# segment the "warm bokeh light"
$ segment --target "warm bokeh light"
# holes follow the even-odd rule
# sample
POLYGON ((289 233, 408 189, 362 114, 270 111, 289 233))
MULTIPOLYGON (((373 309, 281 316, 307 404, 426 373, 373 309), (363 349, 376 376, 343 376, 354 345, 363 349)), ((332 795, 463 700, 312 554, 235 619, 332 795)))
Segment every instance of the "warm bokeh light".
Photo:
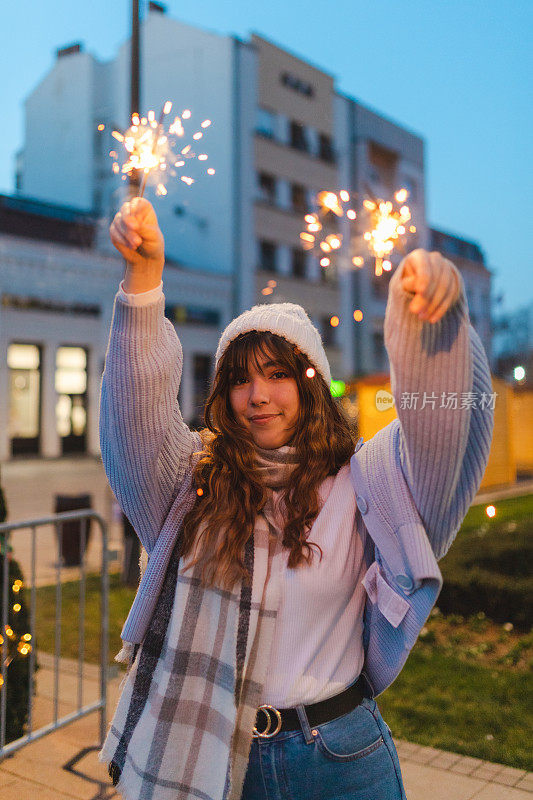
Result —
POLYGON ((496 509, 494 505, 490 505, 486 507, 486 512, 487 516, 491 518, 495 516, 496 514, 496 509))
POLYGON ((406 189, 402 188, 396 192, 395 197, 398 203, 402 203, 407 199, 408 193, 406 189))
POLYGON ((353 313, 354 321, 358 322, 362 321, 363 317, 363 313, 360 309, 356 309, 353 313))
POLYGON ((338 326, 340 321, 338 316, 335 315, 330 318, 330 323, 332 327, 336 327, 338 326))
POLYGON ((306 370, 306 375, 308 378, 312 378, 314 377, 316 373, 314 368, 311 367, 306 370))

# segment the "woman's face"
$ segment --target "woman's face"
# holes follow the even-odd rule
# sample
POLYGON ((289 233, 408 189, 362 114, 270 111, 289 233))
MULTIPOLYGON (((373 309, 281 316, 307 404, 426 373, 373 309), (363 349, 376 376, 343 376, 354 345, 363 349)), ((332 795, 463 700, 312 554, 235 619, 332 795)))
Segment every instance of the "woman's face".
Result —
POLYGON ((253 362, 248 364, 247 374, 235 380, 230 386, 230 403, 237 421, 251 432, 255 444, 265 449, 274 449, 289 443, 295 433, 299 410, 299 395, 296 381, 281 365, 276 363, 273 356, 260 354, 257 359, 260 369, 258 370, 253 362), (265 416, 263 420, 254 418, 265 416))

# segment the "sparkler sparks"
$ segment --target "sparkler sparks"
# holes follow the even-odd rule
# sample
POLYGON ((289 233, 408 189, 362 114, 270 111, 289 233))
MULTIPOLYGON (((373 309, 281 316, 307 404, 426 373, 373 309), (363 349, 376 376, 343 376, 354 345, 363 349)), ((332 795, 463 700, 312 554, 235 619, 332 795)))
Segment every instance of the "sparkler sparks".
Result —
MULTIPOLYGON (((319 192, 317 196, 317 211, 305 215, 306 230, 299 235, 304 250, 315 251, 320 258, 320 265, 325 268, 331 266, 331 256, 343 246, 343 235, 337 231, 331 231, 332 215, 338 219, 345 218, 355 225, 351 225, 350 241, 352 248, 360 251, 368 249, 375 259, 375 272, 377 276, 392 268, 392 262, 384 257, 389 256, 396 246, 403 250, 402 237, 408 233, 416 233, 416 227, 412 224, 408 230, 406 226, 411 218, 410 208, 405 204, 409 192, 403 188, 395 192, 395 201, 402 206, 396 210, 392 202, 375 198, 367 186, 367 192, 370 196, 363 200, 360 208, 356 210, 355 198, 345 188, 337 192, 326 190, 319 192)), ((356 267, 363 267, 365 258, 358 255, 351 258, 351 264, 356 267)))
MULTIPOLYGON (((110 157, 114 159, 112 169, 115 174, 121 174, 123 180, 133 173, 143 173, 139 196, 143 196, 148 178, 156 187, 156 195, 167 195, 166 184, 169 178, 178 177, 178 171, 191 161, 206 162, 209 157, 205 150, 199 154, 193 148, 193 143, 199 142, 212 123, 209 119, 203 120, 192 136, 192 143, 184 144, 183 139, 185 132, 183 121, 191 119, 192 115, 190 109, 186 109, 176 116, 166 130, 163 122, 172 109, 172 102, 167 100, 157 121, 153 110, 149 111, 147 117, 141 117, 136 113, 132 114, 131 123, 125 133, 114 129, 111 134, 123 147, 125 156, 121 164, 117 150, 110 150, 110 157)), ((179 176, 182 182, 189 186, 197 180, 190 175, 184 174, 179 176)), ((207 175, 211 176, 215 174, 215 169, 210 167, 205 170, 207 175)), ((98 130, 103 131, 106 125, 99 123, 98 130)))
MULTIPOLYGON (((396 247, 404 253, 404 237, 409 233, 416 233, 416 227, 408 224, 411 219, 411 212, 406 202, 409 192, 404 188, 399 189, 394 196, 397 207, 391 201, 376 198, 366 185, 366 196, 362 199, 357 194, 352 196, 345 188, 338 191, 322 190, 316 196, 316 210, 304 215, 306 229, 300 233, 300 243, 304 250, 312 252, 319 258, 321 268, 329 268, 337 253, 347 249, 341 231, 335 230, 339 220, 345 219, 344 230, 350 251, 343 262, 355 268, 363 268, 365 264, 364 252, 369 252, 375 258, 375 274, 378 276, 393 269, 390 257, 396 247)), ((353 312, 354 323, 363 322, 363 310, 357 307, 353 312)), ((333 328, 338 327, 341 321, 339 315, 333 315, 328 322, 333 328)), ((263 293, 269 293, 266 288, 263 293)))

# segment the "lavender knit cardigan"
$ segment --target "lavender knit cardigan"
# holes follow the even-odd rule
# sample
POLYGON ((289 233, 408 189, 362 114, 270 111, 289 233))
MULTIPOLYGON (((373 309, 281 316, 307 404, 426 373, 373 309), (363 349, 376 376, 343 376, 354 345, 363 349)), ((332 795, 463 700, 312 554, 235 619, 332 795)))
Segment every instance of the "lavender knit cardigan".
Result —
MULTIPOLYGON (((435 325, 418 319, 407 309, 413 295, 403 290, 396 272, 391 279, 384 328, 397 418, 365 443, 360 439, 350 463, 357 510, 369 534, 364 558, 369 569, 364 580, 368 595, 364 618, 365 676, 375 697, 397 677, 440 591, 443 581, 437 562, 447 552, 480 485, 489 454, 494 422, 490 370, 481 341, 470 324, 462 277, 460 298, 435 325)), ((148 553, 148 564, 121 635, 124 642, 141 643, 151 619, 183 517, 194 501, 190 483, 194 454, 201 446, 199 434, 189 430, 182 418, 177 400, 182 368, 182 347, 171 322, 163 316, 164 299, 142 306, 131 306, 116 296, 101 393, 100 442, 104 466, 111 487, 148 553)))

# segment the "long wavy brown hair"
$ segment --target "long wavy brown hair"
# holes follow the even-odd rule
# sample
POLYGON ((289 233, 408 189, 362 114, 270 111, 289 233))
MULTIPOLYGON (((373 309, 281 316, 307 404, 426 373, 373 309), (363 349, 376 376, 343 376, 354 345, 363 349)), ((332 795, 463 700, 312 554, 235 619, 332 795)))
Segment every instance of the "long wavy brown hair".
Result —
POLYGON ((283 532, 283 545, 291 550, 287 567, 294 568, 312 559, 311 544, 304 539, 320 510, 318 487, 327 476, 336 474, 353 454, 358 436, 358 425, 348 417, 332 397, 328 385, 317 370, 311 380, 305 373, 313 365, 299 348, 282 337, 270 332, 249 331, 236 337, 229 345, 221 358, 204 411, 205 428, 201 429, 202 448, 193 472, 193 482, 198 494, 196 502, 184 519, 179 552, 183 559, 191 554, 196 540, 196 550, 186 569, 199 565, 201 583, 205 586, 217 585, 230 591, 241 577, 249 585, 251 576, 244 563, 244 545, 253 532, 256 519, 268 499, 270 490, 263 484, 255 464, 255 446, 251 433, 236 420, 230 401, 230 389, 234 381, 247 374, 248 364, 253 363, 259 370, 258 357, 260 353, 275 359, 288 374, 296 380, 299 396, 299 414, 294 435, 288 444, 295 447, 298 461, 281 496, 285 509, 286 526, 283 532))

